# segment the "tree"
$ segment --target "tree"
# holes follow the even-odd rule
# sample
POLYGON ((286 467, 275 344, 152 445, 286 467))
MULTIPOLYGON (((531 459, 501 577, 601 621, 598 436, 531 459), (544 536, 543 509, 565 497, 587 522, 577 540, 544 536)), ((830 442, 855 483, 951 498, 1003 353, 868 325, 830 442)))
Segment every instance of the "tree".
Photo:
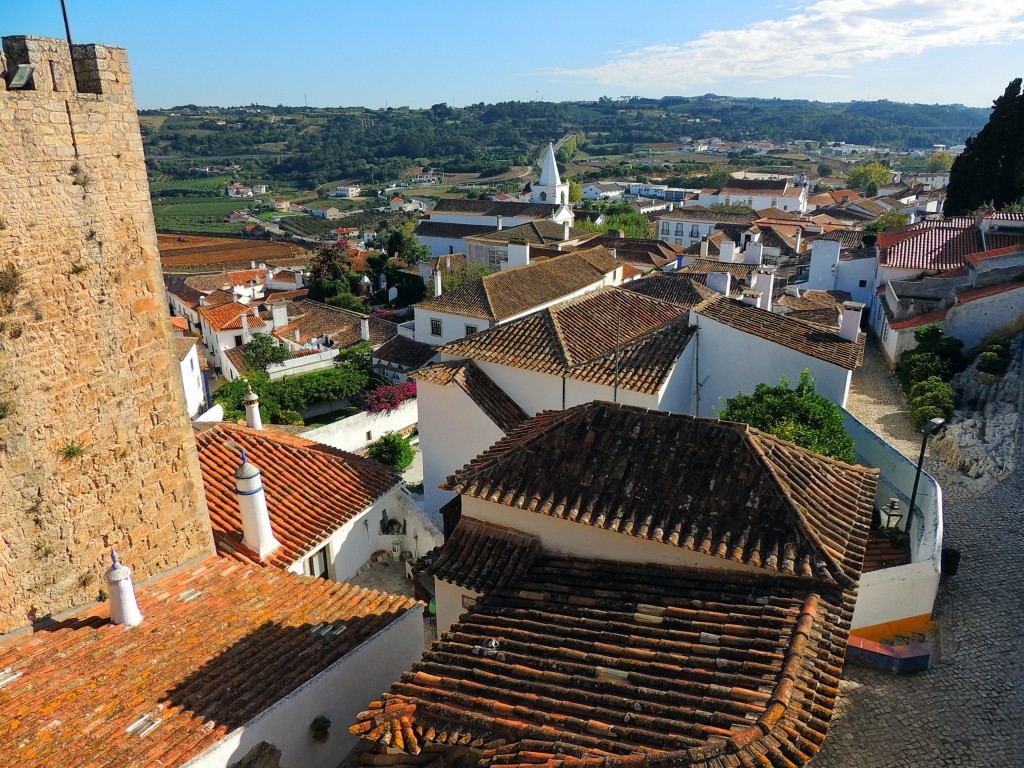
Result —
POLYGON ((817 172, 819 176, 825 177, 829 177, 833 175, 834 171, 833 167, 830 165, 822 163, 817 166, 817 172))
POLYGON ((582 198, 582 187, 576 180, 570 180, 569 183, 568 199, 570 203, 574 203, 579 202, 582 198))
POLYGON ((265 373, 271 365, 280 364, 290 359, 291 355, 287 348, 279 344, 270 335, 263 333, 255 333, 249 342, 243 345, 243 357, 248 368, 265 373))
POLYGON ((428 260, 432 256, 430 247, 421 243, 411 232, 411 226, 407 232, 404 228, 392 232, 387 240, 386 251, 389 257, 397 257, 410 264, 428 260))
POLYGON ((373 459, 384 464, 391 466, 400 471, 408 467, 412 462, 415 455, 415 451, 409 439, 397 433, 388 433, 370 444, 367 449, 367 454, 373 459))
POLYGON ((950 153, 944 150, 939 150, 932 154, 927 160, 925 164, 925 170, 928 172, 946 172, 950 170, 953 160, 950 153))
POLYGON ((798 386, 791 389, 789 380, 784 376, 778 385, 758 384, 751 396, 740 393, 726 403, 724 410, 715 409, 720 419, 742 422, 820 454, 850 463, 855 461, 854 442, 844 428, 842 414, 838 406, 817 392, 808 369, 801 374, 798 386))
POLYGON ((847 185, 854 189, 867 189, 873 186, 876 192, 878 187, 890 183, 893 176, 887 167, 877 162, 873 162, 866 165, 857 167, 848 174, 847 185))
POLYGON ((965 150, 952 164, 944 211, 945 216, 964 215, 979 208, 987 202, 992 202, 997 209, 1016 202, 1024 202, 1024 95, 1021 77, 1009 83, 1002 96, 997 99, 987 123, 976 136, 967 139, 965 150))
POLYGON ((463 285, 474 281, 494 272, 492 268, 481 262, 468 262, 464 268, 455 270, 445 271, 441 273, 442 293, 447 293, 463 285))
POLYGON ((895 211, 889 211, 863 227, 864 231, 869 232, 880 232, 905 226, 909 220, 909 215, 895 211))

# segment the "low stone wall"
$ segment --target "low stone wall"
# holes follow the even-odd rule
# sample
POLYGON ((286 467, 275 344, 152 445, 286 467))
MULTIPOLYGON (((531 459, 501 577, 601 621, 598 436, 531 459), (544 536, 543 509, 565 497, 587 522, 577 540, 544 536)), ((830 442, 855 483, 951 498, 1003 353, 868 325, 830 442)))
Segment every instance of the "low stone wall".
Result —
POLYGON ((404 432, 415 426, 418 421, 417 399, 413 398, 402 403, 397 410, 374 414, 362 412, 330 424, 303 432, 302 437, 343 450, 360 453, 371 442, 390 432, 404 432))

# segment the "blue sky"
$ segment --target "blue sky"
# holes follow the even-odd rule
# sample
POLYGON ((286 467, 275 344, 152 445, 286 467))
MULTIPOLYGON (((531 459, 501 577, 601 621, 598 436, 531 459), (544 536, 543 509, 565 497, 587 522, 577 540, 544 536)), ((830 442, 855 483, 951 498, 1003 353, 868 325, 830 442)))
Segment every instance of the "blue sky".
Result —
MULTIPOLYGON (((843 101, 869 99, 988 106, 1012 78, 1024 75, 1024 4, 1018 0, 809 0, 713 3, 650 0, 637 4, 603 0, 575 3, 480 0, 455 0, 370 2, 351 0, 305 0, 301 3, 209 0, 68 0, 74 41, 115 44, 128 48, 139 107, 155 108, 187 103, 228 106, 252 103, 323 106, 428 106, 442 101, 459 106, 480 101, 593 99, 599 97, 716 94, 843 101)), ((59 0, 0 0, 0 33, 64 37, 59 0)))

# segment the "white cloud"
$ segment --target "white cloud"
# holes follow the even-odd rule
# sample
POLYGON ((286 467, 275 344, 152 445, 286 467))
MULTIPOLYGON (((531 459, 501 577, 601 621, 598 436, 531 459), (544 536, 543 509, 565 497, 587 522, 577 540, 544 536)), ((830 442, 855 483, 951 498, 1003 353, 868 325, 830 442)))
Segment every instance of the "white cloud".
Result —
POLYGON ((1002 44, 1024 40, 1024 8, 1014 0, 967 0, 959 3, 929 0, 813 0, 796 5, 791 15, 781 19, 759 21, 737 29, 711 30, 684 44, 661 43, 626 52, 616 52, 609 61, 593 67, 549 69, 543 75, 578 78, 605 85, 664 91, 669 83, 673 91, 682 92, 730 78, 766 80, 798 76, 840 77, 856 66, 892 58, 917 55, 933 49, 1002 44))

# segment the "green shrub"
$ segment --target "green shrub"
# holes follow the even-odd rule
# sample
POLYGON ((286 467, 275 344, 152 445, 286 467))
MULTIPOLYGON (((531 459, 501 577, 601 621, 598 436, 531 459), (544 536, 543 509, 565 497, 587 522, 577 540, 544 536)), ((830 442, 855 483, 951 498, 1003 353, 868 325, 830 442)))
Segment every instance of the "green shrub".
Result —
POLYGON ((284 409, 277 414, 277 421, 274 423, 293 426, 304 426, 304 421, 300 414, 297 411, 284 409))
POLYGON ((949 415, 943 408, 936 406, 927 406, 911 410, 911 418, 915 428, 921 431, 927 422, 934 418, 945 418, 949 415))
POLYGON ((1009 360, 1008 356, 1001 356, 998 351, 991 350, 987 350, 978 355, 977 362, 977 369, 985 373, 996 375, 1004 375, 1009 365, 1009 360))
POLYGON ((400 471, 408 467, 412 462, 415 455, 415 451, 409 439, 397 433, 388 433, 368 446, 367 452, 370 457, 384 464, 391 466, 400 471))

